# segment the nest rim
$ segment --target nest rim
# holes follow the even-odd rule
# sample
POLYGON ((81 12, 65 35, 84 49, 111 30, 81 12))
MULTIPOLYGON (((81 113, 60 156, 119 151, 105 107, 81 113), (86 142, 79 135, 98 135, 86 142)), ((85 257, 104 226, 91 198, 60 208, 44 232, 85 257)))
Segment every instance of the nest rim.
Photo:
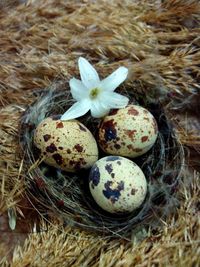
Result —
MULTIPOLYGON (((85 190, 83 184, 76 182, 80 179, 79 174, 69 174, 67 180, 65 173, 57 169, 54 170, 60 183, 65 183, 56 187, 51 177, 47 177, 43 172, 42 168, 37 166, 33 168, 36 163, 36 156, 33 152, 33 138, 34 130, 41 121, 47 117, 58 114, 62 114, 73 102, 70 96, 69 90, 66 90, 66 83, 62 81, 60 83, 56 82, 51 87, 46 90, 42 91, 40 96, 25 112, 21 119, 20 136, 20 143, 21 147, 24 152, 27 166, 29 166, 29 170, 26 177, 27 195, 43 208, 45 207, 63 219, 64 224, 99 233, 99 234, 114 237, 126 238, 138 227, 154 226, 169 215, 169 209, 171 212, 173 207, 178 205, 176 193, 184 164, 184 152, 182 147, 175 135, 171 126, 166 117, 162 108, 159 103, 153 103, 143 96, 136 94, 130 90, 126 90, 127 95, 133 104, 138 104, 148 109, 153 114, 157 121, 159 129, 159 134, 156 143, 151 150, 137 159, 132 159, 142 170, 147 178, 148 186, 148 192, 142 207, 122 217, 113 215, 103 211, 87 193, 89 189, 85 190), (64 186, 67 192, 73 188, 73 194, 63 199, 60 193, 64 186), (39 176, 39 180, 35 179, 39 176), (73 180, 70 179, 73 175, 73 180)), ((95 135, 93 127, 99 123, 99 120, 93 118, 88 114, 78 119, 81 122, 95 135)), ((124 94, 124 88, 120 89, 124 94)), ((33 204, 37 210, 39 208, 33 204)))

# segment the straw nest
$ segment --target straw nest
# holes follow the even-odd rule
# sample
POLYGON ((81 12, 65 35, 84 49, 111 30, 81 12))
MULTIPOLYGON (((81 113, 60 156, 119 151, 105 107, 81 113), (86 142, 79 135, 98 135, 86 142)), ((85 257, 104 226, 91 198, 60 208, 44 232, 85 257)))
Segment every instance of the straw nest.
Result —
MULTIPOLYGON (((156 225, 177 207, 178 203, 175 192, 177 191, 184 158, 182 147, 174 135, 173 131, 159 103, 153 103, 146 99, 142 98, 140 94, 127 93, 132 103, 136 103, 146 107, 155 117, 158 123, 159 129, 159 134, 156 142, 153 148, 147 153, 134 160, 142 169, 148 181, 148 194, 142 207, 128 215, 118 216, 109 215, 105 213, 97 207, 88 190, 87 183, 88 172, 77 174, 71 174, 49 166, 42 161, 33 143, 34 130, 41 121, 48 116, 61 114, 74 103, 70 96, 69 90, 66 90, 66 82, 57 82, 49 89, 43 91, 41 95, 32 106, 28 108, 22 118, 21 137, 21 143, 26 156, 27 164, 29 167, 27 178, 27 185, 29 197, 33 203, 40 202, 40 207, 39 212, 45 216, 44 207, 53 211, 55 215, 63 220, 65 224, 101 233, 107 235, 125 237, 130 237, 130 233, 140 224, 140 229, 147 225, 152 226, 156 225)), ((93 118, 89 115, 86 115, 80 119, 82 123, 86 125, 94 135, 98 126, 99 120, 93 118)), ((103 152, 100 152, 100 157, 104 156, 103 152)), ((38 210, 38 203, 36 207, 38 210)))

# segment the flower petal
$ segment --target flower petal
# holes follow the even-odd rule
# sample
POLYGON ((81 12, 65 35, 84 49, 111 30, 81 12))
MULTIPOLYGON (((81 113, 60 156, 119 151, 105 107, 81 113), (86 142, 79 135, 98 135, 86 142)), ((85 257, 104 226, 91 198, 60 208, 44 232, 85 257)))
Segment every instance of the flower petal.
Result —
POLYGON ((105 100, 102 101, 104 101, 104 105, 105 105, 109 108, 122 108, 126 107, 129 101, 129 99, 127 97, 114 92, 104 92, 101 97, 105 100))
POLYGON ((80 57, 78 61, 79 68, 81 79, 84 85, 89 89, 94 88, 98 86, 100 82, 99 76, 95 69, 94 68, 87 60, 82 57, 80 57))
POLYGON ((69 120, 77 118, 85 114, 89 111, 91 104, 91 103, 88 99, 84 99, 84 100, 77 102, 74 104, 62 115, 60 120, 69 120))
POLYGON ((83 83, 80 80, 73 78, 69 81, 69 84, 71 89, 71 93, 74 99, 78 101, 79 101, 84 98, 88 96, 88 88, 85 87, 83 83))
POLYGON ((96 100, 97 101, 92 101, 91 108, 91 115, 95 118, 99 118, 103 117, 109 113, 110 109, 111 108, 108 108, 102 105, 100 101, 96 100))
POLYGON ((106 78, 104 79, 100 82, 100 86, 103 90, 108 91, 114 91, 127 77, 128 73, 128 69, 124 67, 120 67, 116 70, 106 78))

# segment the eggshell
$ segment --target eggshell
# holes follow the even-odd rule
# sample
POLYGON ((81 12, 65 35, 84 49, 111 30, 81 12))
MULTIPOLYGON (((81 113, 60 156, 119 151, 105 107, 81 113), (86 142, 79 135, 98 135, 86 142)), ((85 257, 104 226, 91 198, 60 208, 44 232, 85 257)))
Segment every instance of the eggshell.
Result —
POLYGON ((145 198, 147 191, 147 184, 146 179, 142 171, 135 163, 128 159, 123 157, 115 156, 107 156, 97 161, 93 166, 90 172, 89 179, 89 185, 90 191, 94 199, 99 206, 106 211, 112 213, 124 213, 131 212, 139 207, 143 202, 145 198))
POLYGON ((35 131, 34 138, 34 143, 36 147, 40 150, 41 154, 44 158, 44 162, 50 165, 61 169, 66 171, 73 172, 83 168, 86 169, 92 166, 98 159, 98 150, 96 142, 93 136, 89 130, 81 123, 76 120, 64 121, 59 120, 49 117, 42 121, 38 126, 35 131))
POLYGON ((103 151, 109 154, 115 155, 126 156, 132 158, 139 156, 145 153, 152 148, 157 138, 158 132, 157 122, 151 113, 146 109, 140 106, 134 105, 130 105, 125 108, 116 110, 115 110, 109 115, 104 118, 100 125, 98 133, 98 140, 99 144, 103 151))

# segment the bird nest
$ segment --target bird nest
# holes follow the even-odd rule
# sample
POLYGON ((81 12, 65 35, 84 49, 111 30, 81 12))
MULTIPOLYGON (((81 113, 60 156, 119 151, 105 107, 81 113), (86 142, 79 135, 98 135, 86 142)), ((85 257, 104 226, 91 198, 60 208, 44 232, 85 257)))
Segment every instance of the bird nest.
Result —
MULTIPOLYGON (((65 224, 111 236, 129 237, 134 229, 141 229, 148 226, 156 226, 170 214, 178 205, 177 192, 184 159, 184 155, 183 150, 174 133, 170 125, 160 104, 149 100, 144 95, 136 94, 132 90, 126 91, 124 87, 120 89, 127 95, 133 104, 138 104, 146 108, 153 114, 157 121, 159 133, 156 143, 150 151, 134 160, 140 167, 146 176, 148 184, 148 193, 142 206, 133 212, 125 215, 116 215, 110 214, 100 209, 94 201, 90 193, 88 183, 89 170, 76 173, 69 173, 49 166, 42 161, 38 152, 33 143, 33 138, 35 129, 40 122, 47 117, 62 114, 73 104, 69 90, 66 90, 66 83, 61 82, 57 82, 47 90, 43 90, 41 94, 36 101, 26 111, 23 116, 21 121, 20 140, 22 148, 28 168, 26 180, 28 196, 42 215, 46 216, 47 211, 51 210, 56 217, 61 217, 65 224)), ((95 136, 100 120, 93 118, 88 114, 79 119, 95 136)), ((104 152, 99 147, 100 153, 100 158, 105 156, 104 152)))

